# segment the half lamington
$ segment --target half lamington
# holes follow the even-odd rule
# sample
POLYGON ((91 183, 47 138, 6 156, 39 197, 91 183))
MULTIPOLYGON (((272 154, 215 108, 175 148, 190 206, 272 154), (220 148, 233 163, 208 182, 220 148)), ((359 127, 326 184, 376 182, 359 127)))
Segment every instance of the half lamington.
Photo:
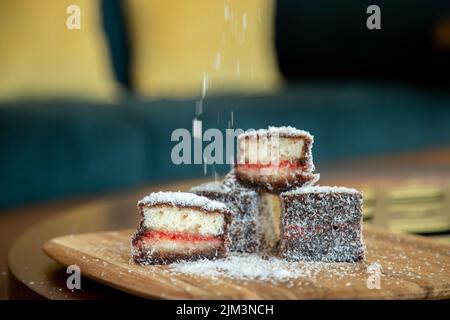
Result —
POLYGON ((150 194, 138 202, 138 207, 142 217, 138 231, 132 236, 132 255, 135 262, 141 264, 166 264, 181 260, 214 259, 227 257, 229 248, 229 229, 231 213, 223 203, 190 193, 178 192, 159 192, 150 194))
POLYGON ((254 130, 249 130, 238 136, 238 157, 236 165, 236 175, 239 180, 245 184, 260 188, 270 192, 278 193, 293 188, 315 183, 319 179, 319 175, 313 173, 315 169, 313 162, 312 153, 313 137, 309 132, 291 127, 269 127, 268 129, 254 130))

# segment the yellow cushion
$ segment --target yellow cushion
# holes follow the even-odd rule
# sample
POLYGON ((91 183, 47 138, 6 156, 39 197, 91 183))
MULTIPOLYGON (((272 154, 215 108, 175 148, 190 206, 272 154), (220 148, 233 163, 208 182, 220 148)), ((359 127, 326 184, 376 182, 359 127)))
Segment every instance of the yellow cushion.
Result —
POLYGON ((37 1, 21 0, 0 1, 0 99, 9 99, 19 97, 57 97, 64 96, 101 99, 108 99, 112 98, 117 88, 111 67, 105 38, 102 29, 100 18, 100 2, 96 0, 41 0, 37 1), (80 29, 70 30, 66 25, 66 21, 72 15, 66 11, 70 5, 77 5, 80 9, 80 29))
POLYGON ((184 97, 189 96, 200 96, 204 93, 253 92, 267 92, 273 90, 281 83, 273 44, 274 14, 274 1, 267 0, 129 0, 126 7, 130 24, 132 53, 133 51, 132 74, 133 86, 138 93, 151 97, 172 96, 184 97))

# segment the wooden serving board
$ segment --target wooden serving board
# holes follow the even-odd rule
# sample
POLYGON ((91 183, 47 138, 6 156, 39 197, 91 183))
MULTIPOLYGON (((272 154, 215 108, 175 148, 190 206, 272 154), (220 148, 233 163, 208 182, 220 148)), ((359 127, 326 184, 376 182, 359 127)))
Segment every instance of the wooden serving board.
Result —
POLYGON ((66 266, 74 264, 78 265, 83 275, 123 291, 145 298, 184 299, 413 299, 450 298, 450 245, 429 240, 422 237, 396 234, 365 225, 364 238, 367 249, 366 262, 351 264, 328 264, 311 278, 307 277, 280 281, 230 279, 226 277, 212 278, 169 272, 167 266, 139 266, 130 261, 130 238, 131 230, 72 235, 55 238, 44 244, 44 251, 55 260, 66 266), (374 262, 378 262, 382 269, 379 286, 367 280, 371 274, 367 268, 374 262))

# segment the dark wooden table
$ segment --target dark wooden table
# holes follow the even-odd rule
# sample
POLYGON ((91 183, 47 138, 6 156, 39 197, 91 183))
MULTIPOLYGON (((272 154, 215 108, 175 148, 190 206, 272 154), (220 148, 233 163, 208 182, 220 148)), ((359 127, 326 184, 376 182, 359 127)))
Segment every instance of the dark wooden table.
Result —
MULTIPOLYGON (((66 286, 67 275, 61 267, 42 252, 43 243, 56 236, 72 233, 78 233, 129 228, 135 228, 139 219, 135 207, 136 201, 149 192, 160 190, 187 190, 190 186, 206 181, 202 179, 189 181, 152 186, 119 193, 65 201, 35 206, 31 206, 0 212, 1 241, 0 246, 0 298, 40 298, 63 299, 108 299, 131 298, 131 296, 84 278, 82 282, 82 290, 69 291, 66 286), (6 252, 10 248, 8 259, 6 252)), ((358 187, 367 183, 381 185, 395 181, 414 177, 450 181, 450 148, 445 148, 398 155, 381 156, 322 165, 318 167, 322 175, 321 184, 336 185, 340 184, 358 187)), ((370 223, 379 226, 386 226, 389 217, 379 212, 370 223)))

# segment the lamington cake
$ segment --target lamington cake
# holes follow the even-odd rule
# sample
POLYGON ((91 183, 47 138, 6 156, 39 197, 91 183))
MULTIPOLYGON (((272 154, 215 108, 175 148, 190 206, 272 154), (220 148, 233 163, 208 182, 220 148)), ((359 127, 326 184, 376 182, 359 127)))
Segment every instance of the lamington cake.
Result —
POLYGON ((165 264, 181 260, 196 260, 202 258, 213 259, 227 257, 229 249, 229 229, 231 218, 231 213, 223 203, 190 193, 178 192, 157 192, 145 197, 137 203, 142 218, 138 231, 132 236, 132 255, 135 262, 141 264, 165 264))
POLYGON ((281 192, 289 189, 314 183, 319 179, 319 175, 313 173, 315 169, 313 162, 312 154, 313 136, 308 132, 290 127, 269 127, 268 129, 254 130, 247 131, 238 136, 237 149, 238 153, 238 157, 236 165, 236 176, 241 182, 250 186, 261 188, 270 192, 281 192))
POLYGON ((270 255, 275 255, 290 261, 329 262, 356 262, 364 259, 364 246, 362 238, 362 194, 353 188, 314 186, 320 177, 315 171, 312 154, 313 136, 307 132, 290 127, 271 127, 267 129, 247 131, 237 137, 238 157, 233 170, 220 182, 212 182, 191 188, 190 193, 176 192, 154 192, 137 203, 142 217, 139 228, 132 238, 132 254, 134 261, 140 264, 166 264, 181 260, 214 259, 226 257, 229 251, 270 255))
POLYGON ((281 213, 281 204, 279 195, 263 191, 261 192, 260 215, 260 224, 262 232, 261 241, 260 247, 264 253, 277 254, 279 245, 281 229, 280 225, 281 213))
POLYGON ((198 195, 206 197, 210 199, 219 201, 224 203, 232 213, 232 217, 230 227, 230 238, 231 240, 230 251, 253 253, 258 252, 261 240, 261 234, 259 220, 260 193, 254 190, 245 187, 237 182, 233 171, 228 174, 223 182, 215 182, 207 183, 191 188, 190 191, 198 195))
POLYGON ((280 255, 288 260, 299 261, 349 262, 361 261, 364 257, 364 248, 362 238, 362 195, 358 190, 342 187, 311 186, 285 192, 280 195, 282 207, 280 245, 279 250, 280 255))

